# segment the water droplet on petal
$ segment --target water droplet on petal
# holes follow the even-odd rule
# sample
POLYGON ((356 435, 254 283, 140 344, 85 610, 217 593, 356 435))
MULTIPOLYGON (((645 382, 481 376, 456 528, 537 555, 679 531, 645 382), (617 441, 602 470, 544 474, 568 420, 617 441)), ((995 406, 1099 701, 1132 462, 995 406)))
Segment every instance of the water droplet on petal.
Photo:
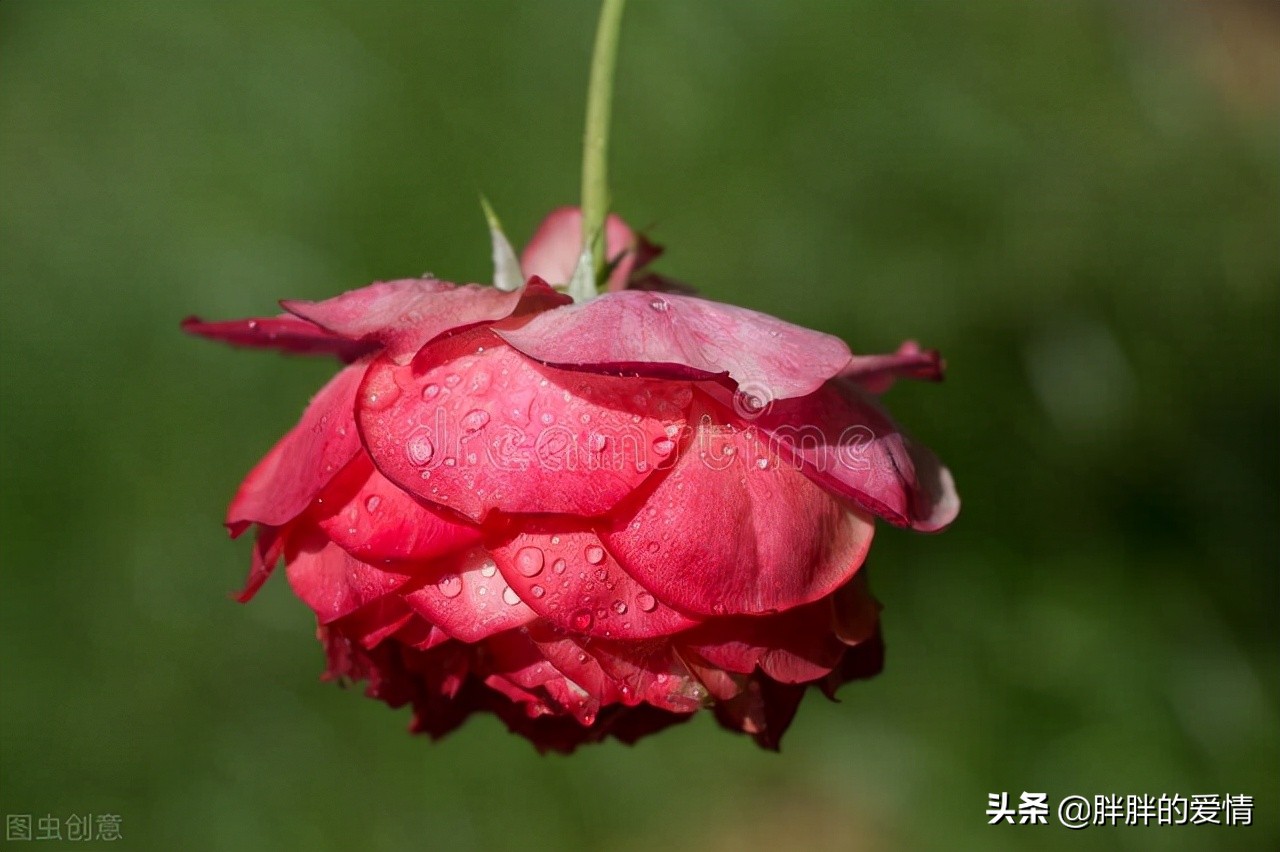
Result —
POLYGON ((675 448, 675 443, 668 439, 663 438, 657 440, 653 443, 653 447, 656 452, 661 455, 669 455, 675 448))
POLYGON ((567 563, 565 559, 561 558, 554 561, 553 566, 552 565, 553 571, 557 574, 562 574, 566 571, 567 563))
POLYGON ((442 577, 438 582, 437 586, 441 594, 449 598, 457 597, 461 593, 463 584, 461 577, 455 574, 449 574, 442 577))
POLYGON ((550 425, 554 423, 555 419, 554 415, 549 412, 545 412, 540 415, 540 422, 545 425, 550 425))
POLYGON ((669 309, 669 304, 666 300, 659 298, 650 301, 650 307, 654 310, 660 312, 664 312, 669 309))
POLYGON ((757 468, 761 470, 765 470, 769 468, 770 463, 768 459, 764 457, 761 457, 756 460, 755 464, 757 468))
POLYGON ((411 435, 406 445, 406 452, 411 463, 419 466, 427 464, 434 455, 435 449, 426 430, 421 430, 411 435))
POLYGON ((641 610, 648 612, 652 612, 657 606, 657 602, 654 596, 646 592, 641 592, 636 596, 636 601, 641 610))
POLYGON ((617 614, 622 615, 626 613, 628 609, 627 604, 620 600, 615 600, 612 606, 613 609, 617 614))
POLYGON ((575 630, 582 631, 588 630, 592 625, 594 621, 594 616, 588 609, 581 609, 574 612, 571 617, 571 624, 575 630))
POLYGON ((539 599, 545 595, 545 590, 542 586, 538 585, 533 585, 530 589, 532 596, 539 599))
POLYGON ((597 545, 591 545, 586 548, 585 553, 585 557, 588 562, 592 564, 598 564, 604 560, 605 552, 603 548, 597 545))
POLYGON ((440 390, 439 386, 433 383, 429 383, 423 389, 421 394, 423 401, 428 401, 434 398, 439 394, 440 390))
POLYGON ((651 554, 656 554, 660 550, 661 546, 656 540, 647 543, 646 547, 646 551, 651 554))
POLYGON ((524 547, 517 552, 514 559, 515 565, 520 574, 527 577, 534 577, 544 569, 544 552, 537 547, 524 547))
POLYGON ((455 374, 450 374, 445 378, 444 382, 446 386, 451 388, 456 386, 460 382, 460 377, 455 374))
POLYGON ((472 409, 462 419, 461 424, 465 432, 475 432, 480 430, 489 422, 490 418, 488 413, 479 409, 472 409))
POLYGON ((510 586, 506 586, 502 594, 502 598, 505 603, 512 606, 519 604, 521 600, 515 591, 510 586))
POLYGON ((370 513, 375 512, 379 506, 381 501, 380 497, 376 495, 372 495, 367 498, 365 504, 366 510, 370 513))

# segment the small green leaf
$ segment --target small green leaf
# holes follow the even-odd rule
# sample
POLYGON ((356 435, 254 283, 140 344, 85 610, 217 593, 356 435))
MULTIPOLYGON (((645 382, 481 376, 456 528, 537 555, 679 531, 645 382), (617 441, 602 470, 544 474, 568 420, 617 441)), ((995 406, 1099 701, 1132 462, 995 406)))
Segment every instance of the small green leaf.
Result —
POLYGON ((500 290, 513 291, 523 286, 524 280, 518 259, 511 244, 504 233, 500 222, 486 198, 482 195, 480 200, 489 226, 492 244, 492 254, 494 266, 494 285, 500 290))

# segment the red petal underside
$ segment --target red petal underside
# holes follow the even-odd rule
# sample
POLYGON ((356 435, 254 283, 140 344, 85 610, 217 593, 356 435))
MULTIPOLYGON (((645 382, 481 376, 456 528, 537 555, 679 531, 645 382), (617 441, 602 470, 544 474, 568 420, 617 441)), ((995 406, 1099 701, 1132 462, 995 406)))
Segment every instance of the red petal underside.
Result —
POLYGON ((627 371, 670 378, 710 379, 726 375, 746 392, 765 401, 800 396, 812 392, 847 365, 851 356, 848 347, 840 339, 746 309, 679 294, 655 294, 629 290, 609 293, 588 301, 540 314, 520 328, 497 330, 501 337, 524 354, 548 364, 603 372, 627 371))
POLYGON ((360 439, 354 423, 354 402, 366 365, 358 363, 344 368, 315 395, 298 424, 279 441, 247 476, 229 507, 226 523, 236 535, 251 522, 280 527, 300 515, 329 482, 360 450, 360 439))
POLYGON ((662 600, 689 613, 705 615, 757 614, 789 609, 824 597, 846 582, 862 563, 874 532, 872 522, 844 506, 801 474, 778 461, 750 430, 723 425, 728 413, 698 393, 690 416, 698 425, 672 470, 659 480, 637 505, 601 535, 626 570, 662 600))
POLYGON ((815 482, 895 524, 929 532, 942 529, 953 521, 959 510, 959 502, 950 473, 928 449, 914 443, 876 402, 864 395, 851 381, 841 379, 829 382, 817 392, 801 399, 778 401, 754 423, 769 434, 770 445, 786 459, 801 468, 815 482))
POLYGON ((443 340, 423 350, 411 364, 400 366, 384 355, 373 362, 360 392, 358 418, 365 445, 382 474, 410 493, 479 521, 492 511, 597 515, 610 509, 649 475, 669 430, 680 431, 691 392, 686 384, 620 378, 554 370, 526 359, 483 329, 443 340))
POLYGON ((578 522, 561 518, 520 519, 513 525, 514 533, 490 548, 507 582, 532 609, 552 624, 575 633, 619 639, 644 639, 676 633, 699 623, 659 602, 652 593, 622 570, 595 533, 578 522))
POLYGON ((489 553, 477 546, 439 559, 432 565, 433 577, 430 582, 404 594, 405 600, 415 611, 453 637, 469 643, 477 642, 494 634, 526 624, 535 619, 537 615, 510 590, 489 553))
POLYGON ((314 506, 312 512, 318 524, 331 540, 359 559, 372 563, 387 561, 422 561, 470 546, 480 541, 479 529, 450 513, 423 505, 383 477, 366 454, 360 452, 325 490, 324 502, 314 506))
POLYGON ((348 363, 376 348, 376 344, 352 340, 325 330, 305 320, 285 314, 278 317, 271 317, 215 322, 205 322, 196 317, 188 317, 182 321, 181 328, 188 333, 238 346, 273 349, 296 354, 337 356, 348 363))
POLYGON ((897 379, 912 379, 928 381, 941 381, 943 377, 943 365, 941 357, 937 350, 922 350, 914 340, 903 343, 895 353, 879 355, 854 355, 848 366, 840 372, 840 377, 853 381, 865 392, 879 394, 888 390, 897 379))
POLYGON ((346 616, 375 600, 398 589, 411 579, 410 575, 373 566, 356 559, 315 531, 297 535, 298 542, 291 540, 286 548, 286 574, 295 594, 315 612, 319 621, 324 624, 346 616))
POLYGON ((775 680, 785 683, 805 683, 826 677, 838 664, 847 647, 834 635, 830 601, 826 599, 771 616, 742 616, 712 620, 678 639, 681 647, 693 650, 698 657, 723 670, 740 674, 750 674, 757 666, 775 680))
POLYGON ((284 539, 284 530, 278 527, 258 526, 252 554, 251 568, 242 590, 236 596, 237 601, 245 603, 252 599, 276 568, 283 553, 284 539))
POLYGON ((405 361, 424 345, 442 335, 479 324, 497 321, 513 315, 531 313, 571 302, 570 298, 553 290, 542 281, 532 281, 524 288, 511 292, 474 284, 458 285, 432 279, 407 279, 373 284, 321 302, 294 300, 281 302, 288 311, 334 333, 350 339, 374 341, 382 345, 390 357, 398 361, 405 361))

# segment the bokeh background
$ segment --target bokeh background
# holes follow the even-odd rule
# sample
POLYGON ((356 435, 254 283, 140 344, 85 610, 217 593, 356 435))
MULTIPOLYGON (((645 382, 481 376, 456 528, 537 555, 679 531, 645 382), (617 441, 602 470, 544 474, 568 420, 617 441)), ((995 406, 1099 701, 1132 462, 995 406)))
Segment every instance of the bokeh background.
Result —
POLYGON ((1280 849, 1280 497, 1279 8, 1277 4, 693 2, 634 1, 626 12, 611 164, 616 209, 669 247, 661 268, 710 294, 843 336, 859 352, 887 351, 909 336, 942 349, 951 367, 944 385, 898 385, 889 403, 953 468, 966 505, 957 525, 939 538, 883 529, 869 565, 884 611, 889 665, 878 680, 847 686, 838 705, 811 696, 776 756, 701 719, 630 747, 609 743, 566 757, 541 757, 491 719, 476 719, 439 745, 406 736, 407 715, 317 680, 322 662, 308 613, 279 577, 247 608, 228 600, 248 564, 247 542, 228 543, 218 522, 238 479, 291 423, 331 368, 323 363, 225 349, 178 334, 184 314, 228 318, 269 312, 280 297, 321 298, 372 280, 431 272, 456 280, 489 280, 482 190, 520 241, 550 207, 576 200, 582 108, 595 4, 576 2, 216 2, 0 2, 0 508, 1 812, 121 814, 126 846, 141 849, 595 850, 1280 849), (987 827, 987 793, 1244 793, 1256 797, 1249 828, 987 827))

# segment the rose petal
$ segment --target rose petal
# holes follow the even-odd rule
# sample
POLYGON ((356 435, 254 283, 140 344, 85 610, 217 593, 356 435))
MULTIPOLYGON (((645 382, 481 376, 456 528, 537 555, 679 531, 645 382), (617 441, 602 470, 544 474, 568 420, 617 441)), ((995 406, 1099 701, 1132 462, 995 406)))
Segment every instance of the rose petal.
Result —
POLYGON ((833 631, 830 616, 830 601, 826 599, 771 616, 743 616, 712 620, 680 638, 680 649, 688 647, 704 660, 727 671, 749 675, 757 666, 775 680, 785 683, 802 683, 814 681, 826 676, 838 665, 845 648, 833 631))
POLYGON ((601 533, 604 540, 626 570, 660 599, 686 612, 704 615, 756 614, 788 609, 823 598, 848 580, 859 567, 871 542, 873 526, 869 520, 847 508, 797 471, 779 463, 751 430, 724 424, 728 413, 697 393, 690 415, 697 427, 673 468, 653 486, 635 508, 601 533))
POLYGON ((366 368, 365 363, 356 363, 342 369, 314 397, 297 425, 280 440, 248 475, 229 506, 226 524, 237 535, 251 522, 280 527, 301 514, 329 482, 360 450, 360 440, 354 421, 355 396, 366 368))
POLYGON ((259 525, 252 553, 251 568, 242 590, 234 596, 239 603, 246 603, 251 600, 277 567, 283 552, 284 537, 282 528, 259 525))
POLYGON ((498 572, 495 562, 483 548, 475 547, 446 556, 433 564, 434 580, 404 594, 404 599, 414 610, 453 637, 469 643, 477 642, 494 634, 523 625, 535 619, 536 615, 522 600, 507 591, 507 583, 498 572))
POLYGON ((491 511, 562 513, 584 516, 605 513, 646 478, 659 459, 668 430, 679 431, 691 393, 687 385, 558 371, 528 360, 483 330, 449 338, 423 350, 411 365, 399 366, 383 355, 372 364, 360 394, 359 425, 366 447, 382 474, 408 492, 479 521, 491 511))
POLYGON ((391 358, 403 362, 424 345, 442 335, 480 324, 543 310, 571 302, 568 297, 554 291, 542 281, 532 280, 522 289, 509 291, 473 284, 461 285, 425 278, 375 283, 320 302, 288 300, 281 303, 288 311, 325 329, 351 339, 373 341, 383 345, 391 358))
POLYGON ((736 697, 727 701, 718 701, 714 707, 717 720, 723 727, 748 734, 763 748, 777 751, 781 738, 793 720, 805 691, 805 686, 778 683, 764 675, 757 675, 749 680, 744 690, 736 697))
POLYGON ((286 575, 296 595, 314 611, 321 624, 326 624, 347 615, 404 585, 410 578, 409 574, 378 568, 354 558, 341 548, 323 538, 317 531, 297 537, 301 540, 296 544, 291 540, 286 548, 286 575))
POLYGON ((848 366, 840 372, 840 377, 855 382, 866 393, 881 394, 888 390, 897 379, 914 379, 928 381, 941 381, 943 377, 943 362, 937 350, 922 350, 915 341, 905 341, 894 354, 868 355, 854 355, 848 366))
MULTIPOLYGON (((578 207, 561 207, 549 214, 539 226, 521 256, 521 266, 526 277, 537 276, 554 284, 564 284, 570 280, 582 252, 582 212, 578 207)), ((626 283, 637 260, 637 239, 633 232, 619 216, 614 214, 607 217, 605 231, 607 260, 616 264, 609 277, 608 290, 621 289, 626 283)))
POLYGON ((849 380, 841 379, 829 382, 816 393, 800 399, 779 401, 753 423, 768 435, 770 447, 818 484, 899 526, 909 526, 920 531, 935 532, 951 524, 960 509, 951 474, 928 449, 914 443, 875 401, 866 396, 849 380))
POLYGON ((330 539, 356 557, 370 563, 389 561, 424 561, 474 544, 479 541, 479 529, 446 512, 423 505, 383 477, 366 454, 360 452, 326 489, 324 502, 312 509, 318 524, 330 539))
POLYGON ((533 610, 552 624, 576 633, 619 639, 644 639, 671 634, 695 626, 698 622, 658 602, 652 593, 622 570, 594 532, 570 520, 557 518, 521 519, 513 534, 500 544, 490 544, 491 552, 508 583, 533 610))
POLYGON ((518 329, 500 329, 496 332, 512 346, 532 358, 551 365, 603 372, 623 371, 670 378, 708 379, 727 375, 743 391, 763 402, 810 394, 847 365, 851 357, 848 347, 838 338, 747 309, 677 294, 655 294, 629 290, 604 294, 598 298, 537 315, 518 329))
POLYGON ((296 354, 332 355, 350 363, 375 348, 376 344, 351 340, 323 329, 305 320, 289 315, 283 316, 215 322, 206 322, 194 316, 183 320, 180 327, 188 333, 238 346, 274 349, 296 354))

